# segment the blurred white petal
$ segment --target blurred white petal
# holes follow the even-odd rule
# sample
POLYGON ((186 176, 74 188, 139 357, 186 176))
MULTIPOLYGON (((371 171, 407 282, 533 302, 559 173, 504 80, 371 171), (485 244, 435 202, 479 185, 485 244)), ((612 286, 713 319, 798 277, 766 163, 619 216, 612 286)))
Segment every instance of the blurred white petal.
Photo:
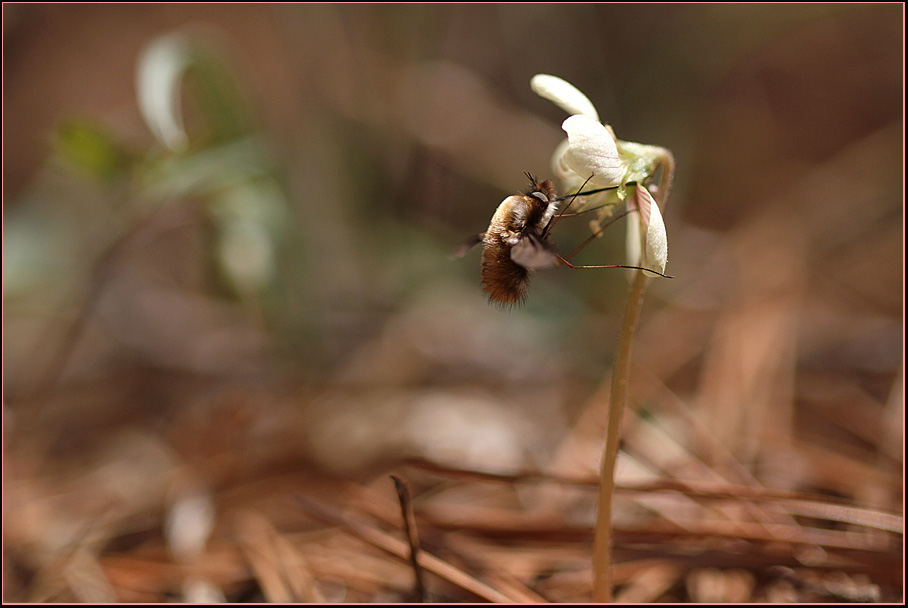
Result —
POLYGON ((580 176, 585 178, 592 175, 591 183, 599 187, 614 187, 619 185, 626 171, 626 165, 619 155, 615 141, 605 126, 589 117, 581 115, 574 115, 565 120, 562 127, 568 135, 569 145, 562 158, 564 163, 580 176))
POLYGON ((137 97, 140 111, 150 130, 159 141, 173 151, 178 151, 186 146, 188 139, 184 129, 181 105, 181 84, 184 73, 191 62, 191 49, 187 39, 181 34, 171 34, 156 39, 146 47, 139 58, 136 79, 137 97))
POLYGON ((188 560, 203 553, 209 536, 215 524, 215 508, 209 491, 204 486, 187 484, 176 489, 164 525, 166 541, 173 555, 179 560, 188 560))
POLYGON ((599 116, 592 102, 574 86, 560 78, 544 74, 538 74, 531 79, 531 89, 540 96, 553 102, 571 115, 580 114, 599 122, 599 116))
POLYGON ((215 604, 226 603, 226 598, 222 590, 217 586, 207 580, 190 577, 184 582, 183 589, 183 601, 192 604, 215 604))

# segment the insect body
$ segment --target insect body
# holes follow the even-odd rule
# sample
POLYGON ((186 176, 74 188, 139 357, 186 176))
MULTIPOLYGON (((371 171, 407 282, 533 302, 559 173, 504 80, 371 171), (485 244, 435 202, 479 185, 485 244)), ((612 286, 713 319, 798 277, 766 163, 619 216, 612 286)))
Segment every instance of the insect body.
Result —
POLYGON ((529 278, 532 271, 559 265, 574 269, 590 269, 623 268, 645 270, 666 278, 673 278, 658 271, 637 266, 611 265, 582 266, 571 264, 568 260, 601 233, 612 222, 625 216, 627 212, 615 217, 566 257, 559 255, 548 241, 552 227, 562 217, 573 214, 564 213, 576 197, 599 193, 612 188, 605 188, 559 197, 555 194, 554 184, 549 180, 538 182, 528 173, 532 187, 525 193, 508 197, 498 206, 486 232, 471 237, 454 252, 452 257, 460 257, 477 244, 483 243, 481 270, 481 282, 491 301, 505 307, 521 303, 526 297, 529 278), (558 203, 566 199, 570 199, 560 213, 556 215, 558 203))
POLYGON ((484 245, 481 270, 482 285, 492 301, 505 306, 521 302, 526 297, 529 275, 532 270, 550 267, 556 263, 556 256, 547 241, 547 229, 554 216, 558 201, 555 195, 554 184, 548 180, 537 183, 532 179, 532 189, 524 194, 507 197, 498 207, 482 240, 484 245))

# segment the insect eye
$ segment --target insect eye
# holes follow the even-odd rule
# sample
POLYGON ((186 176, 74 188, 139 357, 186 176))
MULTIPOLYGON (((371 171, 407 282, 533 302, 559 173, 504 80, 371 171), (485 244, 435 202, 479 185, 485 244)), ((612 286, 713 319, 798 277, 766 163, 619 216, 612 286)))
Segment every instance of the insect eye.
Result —
POLYGON ((533 192, 532 191, 531 196, 535 197, 544 203, 548 203, 548 199, 546 195, 544 193, 540 192, 533 192))

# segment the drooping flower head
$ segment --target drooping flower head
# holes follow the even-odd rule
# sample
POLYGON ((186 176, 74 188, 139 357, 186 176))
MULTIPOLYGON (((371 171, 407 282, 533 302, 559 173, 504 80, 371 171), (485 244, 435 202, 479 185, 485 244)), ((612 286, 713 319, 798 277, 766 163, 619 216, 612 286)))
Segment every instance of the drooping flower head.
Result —
MULTIPOLYGON (((598 188, 615 188, 605 196, 607 204, 594 223, 594 233, 605 218, 611 214, 615 204, 626 200, 630 215, 628 221, 628 264, 650 268, 663 273, 667 262, 667 238, 661 212, 647 186, 661 165, 670 161, 671 156, 664 148, 618 140, 609 126, 602 123, 592 102, 573 85, 555 76, 541 74, 533 77, 531 84, 533 91, 556 104, 570 115, 561 125, 568 138, 556 148, 552 162, 556 175, 570 188, 575 190, 586 183, 598 188)), ((585 196, 584 204, 602 204, 603 200, 585 196)))

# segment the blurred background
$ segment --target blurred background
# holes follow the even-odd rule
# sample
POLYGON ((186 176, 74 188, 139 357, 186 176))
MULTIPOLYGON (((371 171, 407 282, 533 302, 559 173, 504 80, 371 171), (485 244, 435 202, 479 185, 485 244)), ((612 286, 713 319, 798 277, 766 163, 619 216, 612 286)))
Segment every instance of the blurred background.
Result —
MULTIPOLYGON (((615 513, 617 601, 899 601, 903 595, 904 11, 902 4, 716 5, 37 5, 3 4, 3 599, 7 601, 410 601, 415 593, 391 472, 409 484, 424 551, 438 558, 426 580, 430 598, 441 601, 590 601, 592 525, 612 362, 628 287, 626 272, 551 270, 534 274, 527 304, 507 311, 489 305, 479 285, 479 249, 453 262, 448 256, 465 237, 483 231, 500 200, 526 187, 525 171, 547 178, 565 114, 528 88, 534 73, 559 75, 583 90, 621 139, 668 147, 678 168, 666 210, 671 280, 651 280, 635 350, 615 513)), ((575 258, 586 265, 624 262, 624 226, 619 223, 575 258)), ((585 219, 561 221, 555 241, 567 252, 590 233, 585 219)))

